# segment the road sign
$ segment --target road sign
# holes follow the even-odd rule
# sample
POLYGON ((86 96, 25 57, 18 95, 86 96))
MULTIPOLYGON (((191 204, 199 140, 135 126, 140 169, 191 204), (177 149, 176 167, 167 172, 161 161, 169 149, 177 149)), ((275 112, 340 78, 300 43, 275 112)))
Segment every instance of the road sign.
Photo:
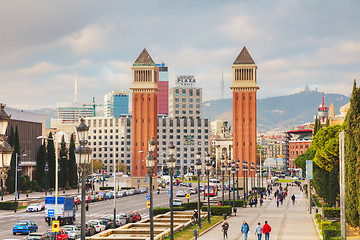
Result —
POLYGON ((186 196, 187 199, 190 199, 190 193, 187 193, 186 196))
POLYGON ((54 217, 55 216, 55 212, 54 209, 48 209, 48 217, 54 217))
POLYGON ((146 200, 149 201, 150 201, 150 195, 146 195, 146 200))
POLYGON ((147 208, 150 208, 150 201, 147 201, 147 208))
POLYGON ((171 190, 168 190, 168 194, 171 195, 171 190))
POLYGON ((59 232, 59 224, 60 226, 59 222, 60 221, 52 221, 52 232, 59 232))
POLYGON ((306 160, 306 178, 309 179, 313 179, 313 161, 311 160, 306 160))

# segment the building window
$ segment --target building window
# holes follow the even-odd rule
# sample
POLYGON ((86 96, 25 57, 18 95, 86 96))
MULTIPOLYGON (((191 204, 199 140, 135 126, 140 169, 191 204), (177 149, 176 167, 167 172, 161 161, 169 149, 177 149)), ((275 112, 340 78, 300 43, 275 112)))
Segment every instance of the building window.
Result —
POLYGON ((193 102, 193 98, 191 98, 190 97, 189 102, 193 102))
POLYGON ((196 90, 196 96, 200 96, 200 90, 196 90))
POLYGON ((200 104, 196 104, 196 108, 199 109, 200 108, 200 104))
POLYGON ((175 102, 179 102, 179 98, 175 98, 175 102))
POLYGON ((175 108, 179 108, 179 104, 175 104, 175 108))
POLYGON ((192 115, 193 114, 193 110, 189 110, 189 114, 192 115))
POLYGON ((186 108, 186 104, 182 104, 182 108, 186 108))

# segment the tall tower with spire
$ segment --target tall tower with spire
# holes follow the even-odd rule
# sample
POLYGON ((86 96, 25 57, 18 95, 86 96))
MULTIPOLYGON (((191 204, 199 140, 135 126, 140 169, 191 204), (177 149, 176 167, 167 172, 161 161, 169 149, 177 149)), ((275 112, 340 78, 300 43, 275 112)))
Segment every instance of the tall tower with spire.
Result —
MULTIPOLYGON (((148 149, 148 141, 154 137, 154 140, 157 141, 157 124, 158 80, 158 69, 146 49, 144 49, 134 63, 131 69, 133 77, 131 91, 132 89, 132 173, 133 185, 137 185, 140 179, 140 185, 144 184, 145 177, 147 173, 146 165, 144 160, 148 149)), ((157 166, 155 163, 154 174, 156 175, 157 166)), ((157 151, 155 148, 154 156, 157 156, 157 151)))
MULTIPOLYGON (((242 170, 242 162, 243 160, 248 162, 248 176, 250 176, 250 164, 254 163, 256 167, 256 124, 257 120, 256 111, 256 93, 259 88, 256 81, 257 75, 257 66, 247 50, 245 46, 235 60, 232 66, 233 72, 233 79, 232 86, 230 87, 233 92, 233 159, 235 160, 240 159, 240 167, 242 170)), ((243 170, 239 172, 243 175, 243 170)))

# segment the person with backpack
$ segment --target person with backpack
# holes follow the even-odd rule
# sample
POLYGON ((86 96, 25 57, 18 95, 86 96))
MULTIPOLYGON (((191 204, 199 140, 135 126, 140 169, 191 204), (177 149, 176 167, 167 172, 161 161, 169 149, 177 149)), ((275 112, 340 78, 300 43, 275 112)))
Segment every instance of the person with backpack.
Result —
POLYGON ((295 204, 295 197, 294 193, 291 197, 291 199, 294 206, 295 204))
POLYGON ((223 220, 222 228, 223 234, 223 239, 227 239, 228 237, 227 233, 229 226, 228 222, 224 219, 223 220))
POLYGON ((259 222, 255 230, 255 234, 258 238, 258 240, 261 240, 262 236, 262 231, 263 229, 260 223, 261 222, 259 222))
POLYGON ((249 226, 244 219, 241 229, 241 231, 244 235, 244 240, 247 240, 248 238, 249 226))
POLYGON ((269 235, 271 231, 271 227, 270 226, 267 222, 266 220, 265 223, 262 229, 262 234, 263 232, 265 236, 265 240, 269 240, 269 235))

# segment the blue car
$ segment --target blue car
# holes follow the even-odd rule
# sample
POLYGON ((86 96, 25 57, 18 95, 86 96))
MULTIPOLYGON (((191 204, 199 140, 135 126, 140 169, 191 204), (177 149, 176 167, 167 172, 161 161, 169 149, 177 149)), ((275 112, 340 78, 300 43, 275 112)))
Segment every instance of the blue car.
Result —
POLYGON ((32 221, 26 220, 20 220, 22 221, 17 221, 13 228, 13 235, 16 235, 16 233, 21 233, 30 234, 32 232, 36 232, 38 230, 38 226, 32 221))

